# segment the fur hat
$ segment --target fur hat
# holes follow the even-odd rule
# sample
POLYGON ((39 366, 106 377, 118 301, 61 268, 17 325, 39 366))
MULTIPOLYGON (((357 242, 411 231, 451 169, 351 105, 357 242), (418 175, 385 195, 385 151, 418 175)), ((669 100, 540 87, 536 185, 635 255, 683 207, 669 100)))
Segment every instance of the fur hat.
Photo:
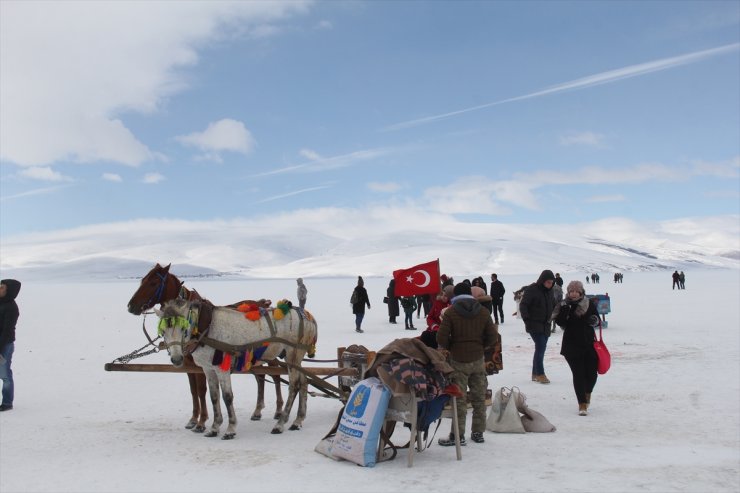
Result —
POLYGON ((470 284, 464 282, 463 282, 456 284, 453 291, 455 296, 463 295, 464 294, 471 295, 472 293, 470 284))
POLYGON ((585 290, 583 285, 580 281, 576 280, 574 280, 569 283, 567 287, 567 291, 572 291, 576 290, 580 292, 582 294, 580 295, 585 295, 585 290))
POLYGON ((449 299, 451 299, 454 295, 454 288, 452 285, 448 285, 443 288, 443 294, 449 299))
POLYGON ((472 286, 471 289, 471 293, 476 299, 487 296, 486 295, 485 290, 482 288, 478 286, 472 286))

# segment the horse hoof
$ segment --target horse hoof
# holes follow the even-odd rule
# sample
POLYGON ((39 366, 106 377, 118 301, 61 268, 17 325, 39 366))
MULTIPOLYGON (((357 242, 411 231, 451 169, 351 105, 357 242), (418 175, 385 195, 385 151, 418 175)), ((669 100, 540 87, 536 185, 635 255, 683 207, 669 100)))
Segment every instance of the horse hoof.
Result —
POLYGON ((259 421, 261 420, 261 416, 252 415, 250 419, 253 421, 259 421))
POLYGON ((203 425, 198 425, 191 429, 192 432, 197 433, 201 433, 205 432, 206 427, 203 425))
POLYGON ((186 429, 191 429, 195 427, 197 423, 197 421, 195 420, 190 420, 185 426, 186 429))
POLYGON ((294 424, 290 426, 289 430, 293 431, 298 430, 300 430, 301 427, 297 425, 294 424))
POLYGON ((214 437, 218 436, 218 433, 213 431, 210 431, 203 436, 208 437, 214 437))
POLYGON ((222 436, 222 440, 230 440, 235 438, 235 433, 226 433, 222 436))
POLYGON ((271 432, 271 434, 281 434, 282 432, 282 430, 278 428, 273 428, 271 432))

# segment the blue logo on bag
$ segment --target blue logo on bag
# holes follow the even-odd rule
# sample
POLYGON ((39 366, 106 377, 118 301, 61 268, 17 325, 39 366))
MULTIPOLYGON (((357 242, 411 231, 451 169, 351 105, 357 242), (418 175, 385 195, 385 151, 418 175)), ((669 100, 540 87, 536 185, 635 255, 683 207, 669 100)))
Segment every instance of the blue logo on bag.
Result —
POLYGON ((370 396, 370 388, 364 385, 358 385, 358 387, 355 391, 351 400, 347 404, 345 411, 349 416, 356 417, 360 417, 364 415, 370 396))

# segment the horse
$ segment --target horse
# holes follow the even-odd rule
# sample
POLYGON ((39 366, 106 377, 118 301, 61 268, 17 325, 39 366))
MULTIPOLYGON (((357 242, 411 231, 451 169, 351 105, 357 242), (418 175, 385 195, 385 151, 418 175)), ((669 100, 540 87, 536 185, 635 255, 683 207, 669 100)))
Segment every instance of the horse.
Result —
POLYGON ((273 310, 253 310, 246 313, 226 307, 213 307, 209 327, 196 326, 200 310, 204 308, 206 302, 177 299, 162 303, 162 310, 154 309, 160 318, 159 329, 169 353, 172 364, 178 367, 183 365, 185 355, 190 351, 196 364, 202 368, 207 378, 214 415, 212 425, 206 436, 216 437, 223 420, 219 399, 221 391, 230 423, 221 439, 231 439, 235 437, 237 420, 233 404, 233 394, 231 380, 231 370, 240 371, 239 364, 251 361, 253 356, 259 359, 274 359, 283 352, 289 376, 289 392, 284 408, 278 421, 272 429, 273 434, 282 433, 296 396, 299 395, 299 404, 296 418, 289 429, 296 430, 301 428, 306 415, 307 379, 301 367, 304 355, 314 356, 317 337, 317 323, 310 314, 286 304, 280 304, 273 310), (261 357, 256 355, 258 350, 263 351, 261 357))
POLYGON ((521 319, 521 316, 519 312, 519 306, 525 290, 527 289, 528 285, 524 285, 526 286, 522 286, 519 290, 514 291, 513 296, 516 306, 516 311, 511 315, 517 318, 521 319))
MULTIPOLYGON (((140 315, 154 306, 163 302, 180 298, 191 300, 201 300, 201 296, 194 290, 187 289, 177 277, 169 272, 171 264, 163 267, 158 262, 141 280, 139 288, 132 296, 127 306, 129 314, 140 315)), ((192 400, 192 416, 184 427, 200 434, 205 431, 205 424, 208 419, 208 412, 206 402, 206 375, 199 373, 187 373, 192 400)), ((250 420, 256 421, 261 419, 261 412, 264 407, 264 397, 265 375, 255 375, 258 385, 258 393, 256 406, 250 420)), ((283 399, 279 376, 273 376, 276 395, 276 411, 273 419, 279 419, 281 410, 283 406, 283 399)), ((244 301, 248 303, 255 303, 266 308, 271 304, 270 300, 264 300, 254 301, 244 301)), ((185 366, 196 366, 190 355, 185 358, 185 366)), ((267 362, 271 366, 277 366, 277 362, 267 362)), ((235 306, 245 302, 240 302, 229 306, 235 306)))

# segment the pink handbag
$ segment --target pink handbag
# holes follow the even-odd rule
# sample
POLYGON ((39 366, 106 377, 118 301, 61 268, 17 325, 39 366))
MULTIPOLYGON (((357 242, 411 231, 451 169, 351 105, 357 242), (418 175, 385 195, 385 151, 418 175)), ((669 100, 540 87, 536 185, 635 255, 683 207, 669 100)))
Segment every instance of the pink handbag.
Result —
POLYGON ((609 351, 606 346, 603 340, 602 335, 602 329, 601 320, 599 320, 599 339, 593 342, 597 356, 598 362, 597 370, 598 374, 605 374, 609 370, 611 361, 611 357, 609 351))

